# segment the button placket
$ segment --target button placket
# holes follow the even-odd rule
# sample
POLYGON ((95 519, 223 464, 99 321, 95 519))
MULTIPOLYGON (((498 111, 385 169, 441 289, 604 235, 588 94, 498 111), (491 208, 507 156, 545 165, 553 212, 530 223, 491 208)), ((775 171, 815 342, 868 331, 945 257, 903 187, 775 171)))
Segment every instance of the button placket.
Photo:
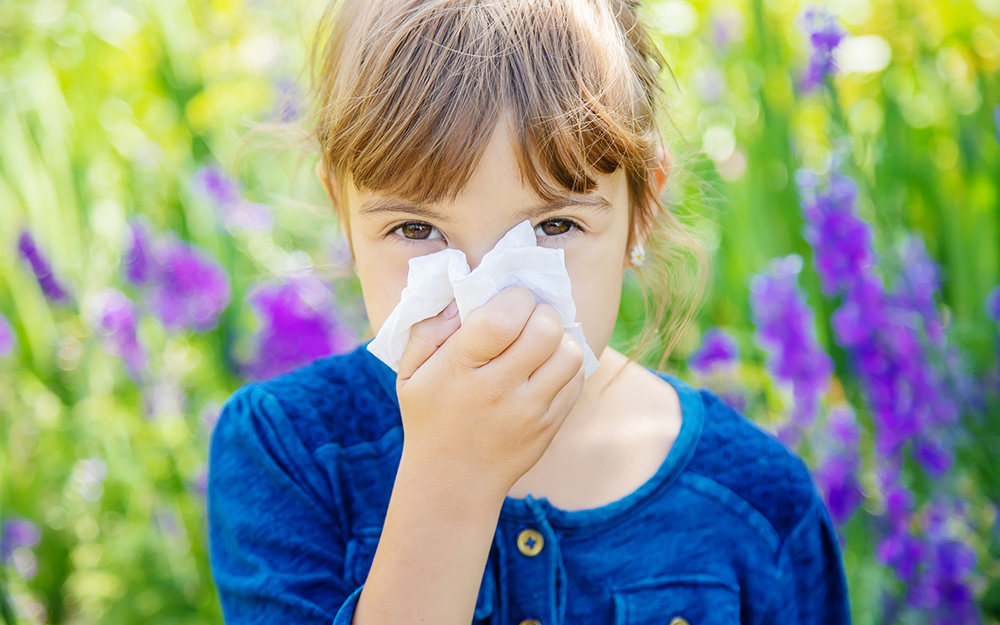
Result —
POLYGON ((525 500, 535 519, 535 523, 521 522, 511 526, 505 539, 514 543, 518 549, 507 549, 507 566, 509 571, 508 598, 509 609, 503 611, 514 621, 523 625, 561 625, 561 617, 564 613, 559 604, 558 581, 566 582, 564 572, 560 571, 561 559, 555 534, 538 502, 528 495, 525 500))

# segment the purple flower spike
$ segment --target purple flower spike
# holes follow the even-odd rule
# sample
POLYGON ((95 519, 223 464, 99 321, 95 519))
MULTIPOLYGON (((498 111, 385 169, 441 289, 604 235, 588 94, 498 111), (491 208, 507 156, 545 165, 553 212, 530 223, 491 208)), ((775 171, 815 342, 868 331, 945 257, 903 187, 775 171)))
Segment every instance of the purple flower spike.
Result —
POLYGON ((851 453, 838 453, 825 461, 816 471, 816 479, 834 522, 839 525, 846 523, 854 512, 861 504, 863 500, 863 493, 857 477, 857 472, 860 464, 855 454, 851 453))
POLYGON ((219 316, 230 302, 230 289, 227 276, 221 267, 198 250, 173 238, 169 237, 158 242, 155 255, 156 262, 151 274, 151 285, 146 294, 146 301, 150 310, 160 318, 169 331, 185 328, 204 331, 214 329, 219 316))
POLYGON ((932 477, 939 478, 943 477, 952 467, 954 463, 954 458, 953 454, 936 440, 927 440, 925 439, 916 441, 913 454, 915 459, 932 477))
POLYGON ((875 270, 871 228, 855 214, 856 187, 852 180, 835 169, 822 180, 814 173, 801 171, 795 175, 802 191, 807 240, 813 245, 815 264, 827 295, 842 294, 842 303, 830 318, 837 342, 846 348, 860 380, 875 423, 875 449, 887 460, 896 461, 907 443, 922 441, 915 456, 931 475, 937 475, 951 464, 951 453, 944 444, 948 439, 944 426, 953 424, 961 413, 960 391, 934 360, 932 350, 923 342, 921 330, 937 347, 944 347, 944 326, 936 310, 935 296, 940 280, 936 265, 929 259, 921 241, 910 239, 902 253, 904 269, 893 293, 888 291, 875 270))
POLYGON ((701 347, 688 359, 688 364, 691 369, 702 375, 707 375, 718 369, 730 369, 737 363, 739 356, 737 343, 734 337, 720 328, 713 328, 704 333, 701 347))
POLYGON ((802 268, 802 258, 797 255, 772 260, 764 273, 754 276, 751 282, 750 302, 756 327, 755 340, 768 353, 767 364, 772 374, 779 380, 792 385, 795 404, 791 418, 798 427, 808 427, 815 418, 821 397, 828 387, 833 370, 833 361, 818 343, 815 331, 814 314, 797 283, 797 278, 802 268))
POLYGON ((986 311, 989 318, 990 319, 995 322, 1000 322, 1000 286, 997 286, 988 293, 986 300, 986 311))
POLYGON ((40 541, 41 534, 37 526, 33 523, 25 519, 11 519, 3 522, 0 528, 0 562, 9 562, 15 549, 22 547, 32 548, 40 541))
POLYGON ((903 242, 900 256, 901 264, 901 273, 893 291, 899 306, 920 316, 928 338, 936 345, 943 346, 945 340, 944 323, 937 309, 936 296, 942 283, 940 266, 929 257, 923 239, 910 235, 903 242))
POLYGON ((803 213, 807 221, 804 234, 805 239, 813 246, 815 267, 820 276, 824 294, 831 295, 856 281, 874 262, 874 255, 871 248, 872 234, 870 226, 856 214, 857 187, 853 180, 836 172, 831 173, 828 181, 822 186, 815 174, 806 170, 800 170, 796 177, 800 193, 803 199, 803 213))
POLYGON ((824 8, 813 6, 804 11, 803 23, 809 36, 812 49, 808 68, 802 80, 802 88, 807 91, 822 83, 826 77, 832 73, 835 65, 833 57, 833 51, 841 42, 847 33, 838 23, 837 18, 824 8))
POLYGON ((876 549, 875 558, 878 563, 892 568, 903 583, 911 581, 916 577, 918 568, 923 560, 927 549, 924 541, 908 532, 903 532, 891 534, 878 543, 876 549))
POLYGON ((13 330, 7 320, 0 314, 0 358, 6 357, 12 353, 16 345, 16 337, 13 330))
POLYGON ((833 519, 839 525, 845 523, 864 500, 863 491, 857 475, 861 468, 858 446, 860 441, 860 428, 855 419, 855 411, 848 406, 839 406, 830 410, 822 433, 814 442, 814 450, 822 458, 815 472, 816 480, 833 519))
POLYGON ((239 201, 240 195, 236 183, 230 178, 217 166, 209 165, 196 171, 192 179, 192 184, 194 189, 218 205, 226 205, 239 201))
POLYGON ((142 285, 148 280, 151 262, 150 256, 151 248, 147 226, 141 222, 134 222, 129 225, 128 246, 124 260, 126 278, 129 283, 135 285, 142 285))
POLYGON ((243 200, 237 183, 216 166, 210 165, 198 170, 193 176, 192 185, 196 192, 209 199, 214 206, 219 220, 233 234, 243 231, 248 232, 268 232, 272 226, 273 216, 266 206, 243 200))
POLYGON ((91 306, 90 315, 93 324, 98 332, 105 336, 104 347, 108 352, 121 357, 132 375, 136 376, 144 369, 146 361, 146 352, 137 339, 136 328, 136 308, 132 301, 119 290, 112 288, 106 288, 97 294, 91 306))
POLYGON ((60 304, 68 303, 69 295, 59 282, 54 277, 50 264, 40 252, 34 239, 29 231, 23 230, 20 235, 18 242, 18 247, 21 255, 29 265, 39 284, 44 294, 50 301, 60 304))
POLYGON ((257 286, 247 298, 263 325, 255 339, 256 351, 254 357, 244 366, 248 377, 255 379, 269 378, 324 356, 344 352, 356 342, 353 334, 339 323, 329 290, 315 278, 306 276, 293 278, 281 283, 265 283, 257 286))

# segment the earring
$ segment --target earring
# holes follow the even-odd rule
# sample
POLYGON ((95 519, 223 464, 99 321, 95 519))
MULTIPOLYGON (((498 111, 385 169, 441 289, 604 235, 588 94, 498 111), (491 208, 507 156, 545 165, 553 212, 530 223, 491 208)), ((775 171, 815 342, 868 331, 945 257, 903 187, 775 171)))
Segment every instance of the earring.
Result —
POLYGON ((643 264, 645 257, 645 251, 643 245, 637 245, 632 248, 630 254, 630 258, 632 266, 640 266, 643 264))

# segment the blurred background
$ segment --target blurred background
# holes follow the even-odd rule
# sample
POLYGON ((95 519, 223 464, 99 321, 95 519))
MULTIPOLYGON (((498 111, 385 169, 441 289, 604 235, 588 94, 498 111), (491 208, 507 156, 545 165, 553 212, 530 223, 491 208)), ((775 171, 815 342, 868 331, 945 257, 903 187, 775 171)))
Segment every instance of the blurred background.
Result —
MULTIPOLYGON (((315 175, 316 152, 295 125, 308 108, 300 75, 319 4, 253 0, 3 0, 0 11, 0 623, 222 623, 207 558, 204 498, 208 442, 221 405, 236 387, 354 347, 369 337, 347 250, 315 175)), ((708 386, 805 457, 839 527, 856 624, 997 623, 1000 618, 1000 374, 997 367, 1000 303, 1000 0, 839 0, 817 5, 795 0, 647 0, 642 9, 677 80, 664 74, 671 102, 663 123, 679 162, 664 198, 696 231, 712 253, 711 285, 697 321, 680 339, 667 367, 698 386, 708 386)), ((626 284, 614 346, 629 344, 643 323, 643 296, 631 279, 626 284)))

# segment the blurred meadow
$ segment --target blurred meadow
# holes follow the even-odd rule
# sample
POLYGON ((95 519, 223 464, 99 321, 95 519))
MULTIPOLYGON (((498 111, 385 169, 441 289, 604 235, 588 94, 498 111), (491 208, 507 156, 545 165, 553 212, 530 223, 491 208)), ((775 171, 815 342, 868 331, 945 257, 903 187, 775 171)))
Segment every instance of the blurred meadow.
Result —
MULTIPOLYGON (((348 252, 314 172, 317 157, 294 125, 308 110, 300 74, 319 5, 252 0, 3 0, 0 11, 0 623, 222 623, 207 559, 204 496, 207 445, 221 404, 242 382, 274 376, 318 357, 347 351, 369 335, 348 252)), ((662 122, 678 163, 663 199, 696 229, 712 255, 711 281, 703 308, 667 364, 692 384, 710 387, 799 452, 811 467, 840 530, 856 624, 1000 623, 1000 341, 1000 0, 839 0, 816 5, 796 0, 649 0, 642 9, 675 76, 663 74, 671 102, 662 122)), ((613 345, 627 345, 644 322, 642 293, 629 280, 613 345)))

